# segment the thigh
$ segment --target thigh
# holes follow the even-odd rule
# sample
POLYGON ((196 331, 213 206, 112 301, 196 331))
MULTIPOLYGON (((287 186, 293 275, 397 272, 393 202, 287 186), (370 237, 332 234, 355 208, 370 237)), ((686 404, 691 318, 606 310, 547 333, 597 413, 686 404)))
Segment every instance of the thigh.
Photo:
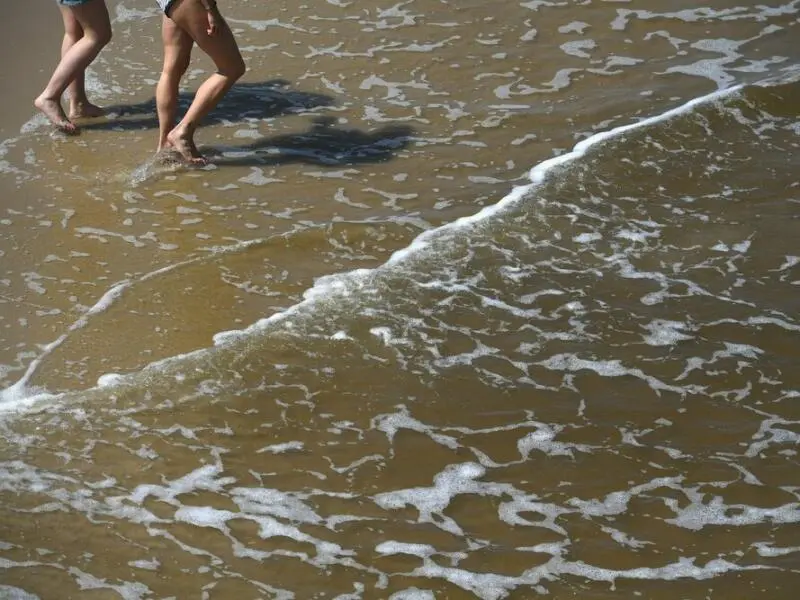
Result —
POLYGON ((77 39, 83 36, 83 30, 75 15, 68 5, 60 4, 60 10, 64 26, 65 33, 69 36, 77 39))
POLYGON ((220 72, 240 70, 243 60, 236 41, 231 30, 226 21, 222 19, 217 32, 213 35, 208 35, 208 16, 206 11, 199 0, 178 0, 170 12, 170 17, 176 24, 180 28, 189 35, 198 46, 202 50, 210 57, 220 72))
POLYGON ((164 51, 164 68, 169 70, 177 68, 183 71, 188 67, 192 49, 194 42, 191 36, 177 25, 173 20, 164 15, 162 18, 162 40, 164 51))
POLYGON ((110 18, 108 12, 105 0, 90 0, 82 4, 74 5, 68 8, 71 12, 85 33, 94 35, 99 38, 105 39, 110 38, 111 32, 110 18))

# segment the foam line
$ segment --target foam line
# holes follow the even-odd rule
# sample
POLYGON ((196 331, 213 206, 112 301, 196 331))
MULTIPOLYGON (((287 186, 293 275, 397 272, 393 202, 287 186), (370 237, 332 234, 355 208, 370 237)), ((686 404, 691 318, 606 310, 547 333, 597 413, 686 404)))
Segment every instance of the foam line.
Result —
POLYGON ((511 208, 520 202, 533 191, 542 186, 558 167, 580 159, 593 147, 633 130, 648 127, 686 113, 696 107, 736 93, 745 86, 737 85, 696 98, 658 115, 595 134, 581 141, 569 152, 546 160, 533 167, 529 172, 530 184, 514 187, 511 192, 495 204, 484 208, 474 214, 460 218, 436 228, 425 231, 419 235, 406 247, 393 253, 387 261, 374 269, 360 269, 319 278, 313 287, 304 293, 304 300, 283 311, 261 320, 245 329, 219 333, 214 338, 215 344, 220 345, 285 319, 319 300, 347 288, 347 279, 357 282, 423 253, 435 242, 451 231, 466 229, 486 221, 495 215, 511 208))
POLYGON ((13 384, 0 392, 0 413, 6 408, 17 409, 22 401, 51 396, 37 388, 29 388, 30 380, 39 369, 42 363, 56 350, 65 343, 73 333, 86 327, 89 323, 90 318, 106 311, 122 296, 124 292, 134 286, 177 270, 213 260, 221 255, 244 251, 253 247, 266 244, 276 238, 283 237, 294 232, 287 234, 278 234, 264 238, 260 238, 226 246, 212 248, 208 254, 179 262, 146 273, 138 278, 124 280, 115 284, 103 294, 98 301, 68 327, 66 331, 54 341, 44 346, 40 354, 30 362, 22 377, 13 384))
POLYGON ((124 280, 105 292, 97 302, 68 327, 66 331, 54 341, 44 346, 42 352, 30 362, 22 377, 15 383, 0 392, 0 412, 4 404, 27 398, 30 391, 38 392, 38 390, 29 390, 28 383, 45 359, 66 341, 74 331, 84 328, 88 323, 89 317, 104 311, 120 296, 124 290, 132 284, 130 280, 124 280))
MULTIPOLYGON (((484 208, 473 214, 421 233, 406 247, 393 253, 386 262, 372 269, 358 269, 343 273, 324 276, 316 280, 315 284, 304 292, 303 300, 288 308, 258 321, 244 329, 221 332, 214 336, 214 346, 224 346, 290 317, 338 294, 345 295, 350 287, 360 288, 377 274, 423 253, 448 233, 469 228, 486 221, 492 217, 515 206, 533 191, 542 186, 557 168, 580 159, 592 148, 633 130, 645 128, 686 113, 698 106, 738 93, 744 86, 738 85, 695 98, 663 113, 632 123, 597 133, 576 144, 571 151, 546 160, 533 167, 529 172, 530 184, 515 186, 512 191, 495 204, 484 208)), ((100 304, 104 303, 107 295, 113 292, 113 287, 101 300, 70 328, 67 334, 46 348, 44 353, 33 362, 21 380, 0 393, 0 412, 6 403, 15 404, 17 409, 27 399, 25 385, 45 357, 64 341, 66 335, 73 330, 100 304)), ((156 371, 174 363, 203 355, 212 349, 203 348, 188 353, 165 358, 147 365, 141 372, 156 371)), ((147 274, 134 283, 139 283, 169 270, 190 264, 199 259, 193 259, 147 274)), ((267 242, 271 237, 242 243, 245 247, 267 242)), ((128 377, 115 377, 115 385, 123 384, 128 377)), ((124 290, 120 289, 111 302, 124 290)), ((128 287, 135 282, 124 284, 128 287)), ((204 261, 210 257, 200 257, 204 261)))
POLYGON ((404 260, 410 255, 421 251, 446 230, 464 228, 486 220, 492 216, 516 204, 532 191, 542 186, 557 167, 577 160, 585 156, 589 149, 633 130, 647 127, 663 122, 690 111, 697 106, 715 101, 720 98, 732 95, 744 87, 739 85, 696 98, 663 113, 640 121, 597 133, 576 144, 571 151, 548 159, 533 167, 529 172, 531 184, 516 187, 496 204, 489 206, 470 216, 460 218, 437 229, 424 232, 419 236, 406 248, 395 252, 386 263, 387 266, 404 260))

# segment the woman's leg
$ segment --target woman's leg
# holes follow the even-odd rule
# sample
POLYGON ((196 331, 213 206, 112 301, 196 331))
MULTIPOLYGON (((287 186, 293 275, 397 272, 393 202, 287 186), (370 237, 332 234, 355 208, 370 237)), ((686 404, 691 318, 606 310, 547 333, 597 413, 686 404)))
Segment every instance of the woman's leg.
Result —
POLYGON ((167 139, 168 133, 174 128, 178 99, 180 81, 189 65, 192 48, 194 43, 191 37, 165 15, 162 21, 162 39, 164 51, 164 57, 162 71, 156 90, 156 99, 159 124, 159 134, 158 151, 171 145, 167 139))
POLYGON ((167 135, 167 141, 189 161, 201 163, 205 162, 193 141, 194 133, 200 121, 213 109, 228 90, 245 73, 245 65, 232 31, 223 18, 219 14, 217 31, 209 36, 208 30, 209 26, 208 13, 198 0, 178 0, 170 12, 170 17, 213 61, 217 69, 199 88, 184 118, 167 135))
POLYGON ((73 15, 83 31, 83 36, 68 49, 53 73, 49 82, 44 90, 34 101, 35 106, 40 110, 58 127, 68 133, 75 133, 79 130, 66 116, 60 102, 62 95, 70 83, 75 80, 96 57, 99 52, 111 40, 111 29, 109 16, 104 0, 90 0, 88 3, 67 8, 73 15))
MULTIPOLYGON (((70 103, 69 118, 74 119, 84 117, 98 117, 104 113, 103 109, 91 103, 88 99, 85 89, 85 72, 81 71, 72 81, 67 88, 70 103)), ((64 35, 61 50, 62 59, 70 48, 84 36, 83 29, 71 10, 61 5, 60 9, 64 25, 64 35)))

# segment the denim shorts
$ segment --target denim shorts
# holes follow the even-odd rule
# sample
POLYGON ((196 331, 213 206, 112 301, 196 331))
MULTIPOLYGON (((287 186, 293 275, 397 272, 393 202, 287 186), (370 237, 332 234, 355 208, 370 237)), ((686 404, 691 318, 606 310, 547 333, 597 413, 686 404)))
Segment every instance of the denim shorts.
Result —
POLYGON ((68 7, 72 7, 82 5, 93 0, 57 0, 58 4, 64 6, 68 7))

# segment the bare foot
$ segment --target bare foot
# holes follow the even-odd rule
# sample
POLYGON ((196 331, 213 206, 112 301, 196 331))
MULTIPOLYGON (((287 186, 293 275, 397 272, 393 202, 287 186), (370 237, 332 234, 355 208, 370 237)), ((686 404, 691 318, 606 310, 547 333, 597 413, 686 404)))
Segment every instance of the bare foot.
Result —
POLYGON ((164 152, 171 151, 175 151, 174 147, 166 136, 164 138, 159 140, 156 152, 158 154, 164 152))
POLYGON ((40 96, 35 99, 34 104, 59 130, 69 135, 74 135, 79 133, 78 127, 68 119, 59 102, 54 100, 45 98, 40 96))
POLYGON ((175 128, 167 136, 167 140, 171 148, 179 152, 184 159, 191 164, 200 166, 208 164, 207 159, 202 156, 196 146, 190 134, 184 129, 175 128))
POLYGON ((89 102, 73 103, 71 106, 69 116, 70 119, 88 118, 94 118, 102 116, 106 113, 103 108, 89 102))
POLYGON ((170 166, 178 164, 183 164, 184 162, 183 158, 175 147, 167 141, 158 145, 158 149, 156 150, 156 154, 153 158, 153 162, 160 165, 170 166))

